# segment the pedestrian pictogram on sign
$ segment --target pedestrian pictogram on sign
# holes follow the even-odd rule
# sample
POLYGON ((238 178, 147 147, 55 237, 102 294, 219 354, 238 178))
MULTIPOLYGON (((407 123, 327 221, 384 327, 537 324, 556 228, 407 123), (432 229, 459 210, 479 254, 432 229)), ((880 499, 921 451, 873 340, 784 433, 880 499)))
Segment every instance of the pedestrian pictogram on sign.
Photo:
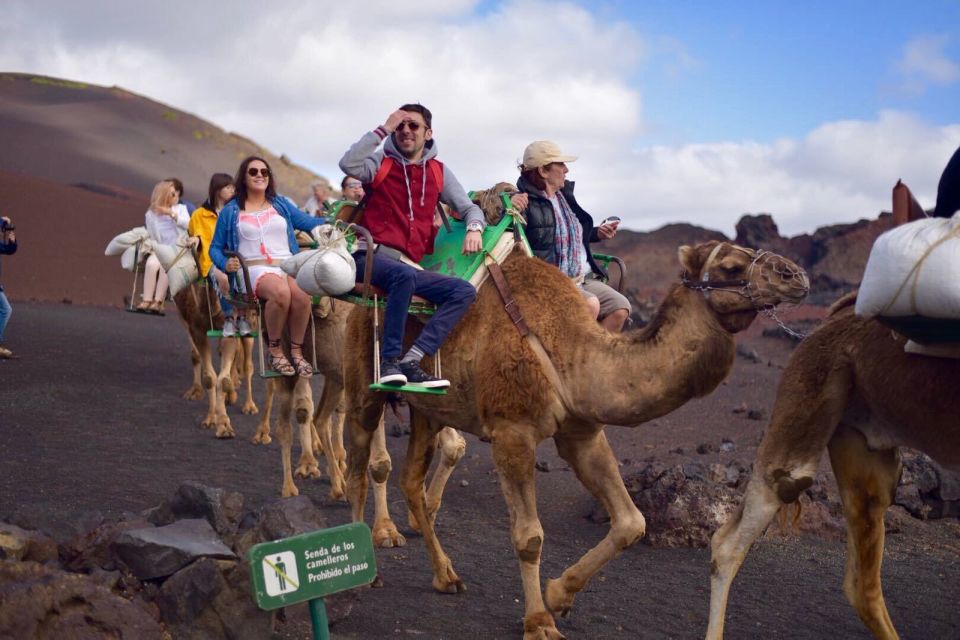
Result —
POLYGON ((296 591, 299 587, 299 578, 295 556, 292 550, 271 555, 263 558, 263 573, 266 593, 271 596, 277 596, 296 591))

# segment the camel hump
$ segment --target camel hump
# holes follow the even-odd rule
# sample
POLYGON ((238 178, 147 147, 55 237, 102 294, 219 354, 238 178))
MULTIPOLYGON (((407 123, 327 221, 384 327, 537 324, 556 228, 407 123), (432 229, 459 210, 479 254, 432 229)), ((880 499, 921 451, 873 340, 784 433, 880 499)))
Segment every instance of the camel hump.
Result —
POLYGON ((828 310, 827 317, 832 317, 844 309, 855 305, 857 298, 858 290, 854 290, 844 295, 832 304, 828 310))

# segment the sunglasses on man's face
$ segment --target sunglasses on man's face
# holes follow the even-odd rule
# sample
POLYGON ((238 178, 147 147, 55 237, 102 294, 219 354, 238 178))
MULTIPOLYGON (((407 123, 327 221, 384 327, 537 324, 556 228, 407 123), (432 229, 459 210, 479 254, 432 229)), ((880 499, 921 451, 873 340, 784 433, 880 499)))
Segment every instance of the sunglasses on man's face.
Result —
POLYGON ((399 132, 403 131, 405 126, 409 131, 414 132, 418 131, 421 127, 420 123, 413 121, 402 121, 397 127, 396 131, 399 132))
POLYGON ((267 168, 261 168, 251 167, 247 169, 247 174, 251 177, 255 177, 260 174, 263 177, 270 177, 270 170, 267 168))

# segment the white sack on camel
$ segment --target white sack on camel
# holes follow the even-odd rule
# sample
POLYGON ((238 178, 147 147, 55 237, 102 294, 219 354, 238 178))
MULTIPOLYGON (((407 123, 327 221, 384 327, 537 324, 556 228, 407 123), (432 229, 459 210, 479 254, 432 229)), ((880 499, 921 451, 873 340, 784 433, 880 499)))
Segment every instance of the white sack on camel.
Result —
POLYGON ((930 318, 960 319, 960 220, 960 212, 951 218, 930 218, 918 220, 893 228, 878 237, 871 251, 859 291, 855 309, 857 314, 866 317, 882 316, 897 317, 918 315, 930 318))
POLYGON ((173 297, 180 291, 199 280, 199 271, 190 249, 185 240, 177 245, 171 245, 155 244, 154 249, 155 254, 168 277, 170 293, 173 297))
POLYGON ((348 250, 346 240, 342 234, 327 225, 315 229, 315 235, 321 248, 301 252, 287 259, 281 266, 284 271, 296 279, 298 286, 308 294, 324 296, 337 296, 352 290, 356 281, 356 266, 352 256, 348 250))

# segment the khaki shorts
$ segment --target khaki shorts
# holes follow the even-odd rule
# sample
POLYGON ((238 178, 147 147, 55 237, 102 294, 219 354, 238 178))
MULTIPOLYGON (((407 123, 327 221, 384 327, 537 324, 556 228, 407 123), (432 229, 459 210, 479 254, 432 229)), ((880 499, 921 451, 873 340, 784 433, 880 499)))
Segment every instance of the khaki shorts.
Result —
POLYGON ((591 274, 586 276, 583 285, 582 291, 586 297, 595 297, 599 299, 600 305, 600 311, 598 319, 602 319, 619 309, 625 309, 629 315, 632 309, 631 305, 627 298, 608 285, 598 279, 591 274))

